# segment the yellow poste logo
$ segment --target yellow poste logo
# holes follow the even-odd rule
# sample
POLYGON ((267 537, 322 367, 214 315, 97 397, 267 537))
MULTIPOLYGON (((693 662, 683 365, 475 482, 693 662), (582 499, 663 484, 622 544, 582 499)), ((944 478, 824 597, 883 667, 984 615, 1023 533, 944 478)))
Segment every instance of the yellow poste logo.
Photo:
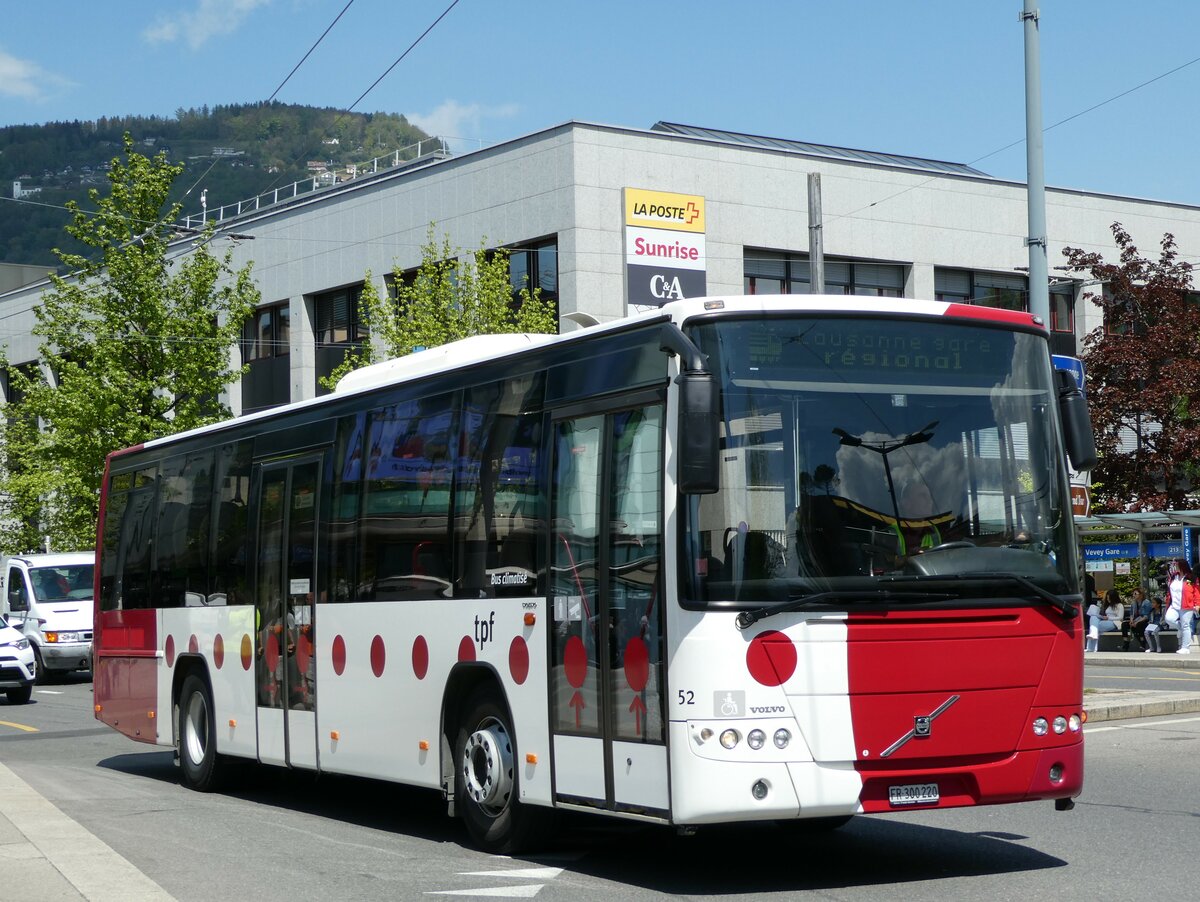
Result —
POLYGON ((625 188, 625 225, 701 233, 705 233, 705 202, 703 196, 678 194, 631 188, 625 188))

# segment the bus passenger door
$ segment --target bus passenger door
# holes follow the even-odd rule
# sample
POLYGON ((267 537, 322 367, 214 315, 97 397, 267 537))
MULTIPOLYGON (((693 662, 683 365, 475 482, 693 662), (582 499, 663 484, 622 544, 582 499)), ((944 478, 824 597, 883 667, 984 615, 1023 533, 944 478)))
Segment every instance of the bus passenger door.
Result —
POLYGON ((309 768, 317 768, 313 596, 316 573, 316 528, 319 499, 320 457, 306 457, 258 466, 256 587, 255 591, 257 648, 256 653, 258 756, 265 762, 309 768))
POLYGON ((557 801, 664 816, 669 808, 663 698, 665 677, 661 554, 662 533, 663 408, 654 395, 654 403, 558 420, 555 424, 551 596, 553 623, 551 689, 555 792, 557 801))

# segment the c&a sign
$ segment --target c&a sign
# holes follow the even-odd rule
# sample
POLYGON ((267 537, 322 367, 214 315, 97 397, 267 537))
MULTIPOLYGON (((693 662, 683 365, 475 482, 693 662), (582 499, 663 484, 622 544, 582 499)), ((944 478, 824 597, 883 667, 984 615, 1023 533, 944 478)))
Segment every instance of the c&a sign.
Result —
POLYGON ((706 294, 705 231, 704 197, 630 188, 626 188, 624 194, 625 216, 625 256, 627 283, 627 303, 631 306, 659 306, 668 302, 706 294))

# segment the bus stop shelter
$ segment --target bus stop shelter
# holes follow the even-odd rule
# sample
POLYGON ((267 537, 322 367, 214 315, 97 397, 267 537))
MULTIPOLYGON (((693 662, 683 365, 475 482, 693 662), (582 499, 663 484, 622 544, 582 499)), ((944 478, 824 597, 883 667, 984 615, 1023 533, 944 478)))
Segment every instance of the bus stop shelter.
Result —
POLYGON ((1074 517, 1086 564, 1098 561, 1134 558, 1138 561, 1142 587, 1148 591, 1154 588, 1149 581, 1155 570, 1146 562, 1181 558, 1196 566, 1196 540, 1200 535, 1200 510, 1098 514, 1074 517))

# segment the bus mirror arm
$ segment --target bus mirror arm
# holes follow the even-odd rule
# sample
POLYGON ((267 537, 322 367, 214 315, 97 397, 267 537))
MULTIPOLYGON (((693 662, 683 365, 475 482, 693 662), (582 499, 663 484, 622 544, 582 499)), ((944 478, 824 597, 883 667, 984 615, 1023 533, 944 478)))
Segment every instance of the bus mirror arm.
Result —
POLYGON ((679 356, 682 361, 682 370, 687 371, 707 372, 708 368, 707 356, 688 338, 676 324, 668 322, 662 324, 660 332, 661 350, 672 356, 679 356))
POLYGON ((661 330, 661 345, 663 352, 681 357, 681 371, 674 381, 679 389, 678 489, 685 494, 711 494, 719 491, 719 448, 718 433, 719 411, 716 381, 707 367, 707 358, 687 336, 673 323, 664 323, 661 330))
POLYGON ((1058 381, 1058 403, 1063 427, 1065 444, 1069 460, 1076 471, 1086 471, 1092 469, 1098 460, 1090 417, 1085 399, 1076 382, 1073 374, 1065 370, 1055 370, 1058 381))

